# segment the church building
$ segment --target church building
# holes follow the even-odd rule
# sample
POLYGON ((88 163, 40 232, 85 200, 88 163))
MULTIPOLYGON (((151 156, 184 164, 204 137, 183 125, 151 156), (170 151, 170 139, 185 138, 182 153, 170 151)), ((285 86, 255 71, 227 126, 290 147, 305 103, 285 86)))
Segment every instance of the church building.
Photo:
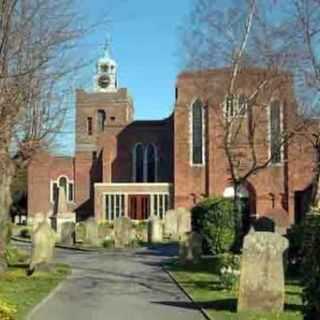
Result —
MULTIPOLYGON (((102 57, 98 60, 93 90, 89 92, 81 89, 76 90, 75 153, 73 157, 61 157, 42 152, 35 156, 28 169, 28 215, 30 219, 39 212, 53 214, 60 190, 65 190, 68 211, 75 212, 77 221, 93 216, 98 222, 111 221, 121 216, 127 216, 134 220, 143 220, 153 215, 163 218, 169 209, 181 207, 190 208, 203 199, 212 195, 230 197, 234 196, 227 159, 222 144, 221 125, 218 120, 217 111, 226 91, 224 87, 229 78, 230 70, 226 69, 207 70, 202 72, 183 72, 178 76, 175 91, 175 105, 172 114, 162 120, 134 121, 134 104, 128 89, 118 87, 117 66, 107 47, 102 57), (211 88, 209 100, 206 87, 210 82, 211 88)), ((266 168, 249 177, 248 182, 240 188, 239 195, 246 205, 245 213, 249 219, 265 216, 271 217, 277 224, 286 227, 301 218, 305 198, 312 179, 312 150, 308 149, 304 143, 282 146, 279 153, 266 168)), ((290 126, 292 115, 298 114, 291 79, 287 74, 282 89, 275 91, 273 100, 261 101, 261 105, 269 104, 258 113, 261 118, 260 133, 265 142, 260 146, 259 157, 264 157, 275 151, 273 140, 286 126, 290 126)), ((262 75, 262 70, 249 70, 243 77, 236 105, 229 101, 218 113, 228 116, 237 116, 239 108, 245 107, 245 96, 248 89, 262 75)), ((250 118, 245 109, 242 117, 250 118)))

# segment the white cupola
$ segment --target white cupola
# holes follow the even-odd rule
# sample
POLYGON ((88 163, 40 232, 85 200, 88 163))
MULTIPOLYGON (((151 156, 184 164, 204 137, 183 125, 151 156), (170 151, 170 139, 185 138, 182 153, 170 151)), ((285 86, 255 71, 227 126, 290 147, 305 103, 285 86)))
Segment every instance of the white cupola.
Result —
POLYGON ((104 50, 103 56, 98 59, 96 67, 96 73, 95 77, 94 82, 95 91, 100 92, 113 92, 117 91, 117 63, 111 57, 111 48, 109 43, 107 40, 104 50))

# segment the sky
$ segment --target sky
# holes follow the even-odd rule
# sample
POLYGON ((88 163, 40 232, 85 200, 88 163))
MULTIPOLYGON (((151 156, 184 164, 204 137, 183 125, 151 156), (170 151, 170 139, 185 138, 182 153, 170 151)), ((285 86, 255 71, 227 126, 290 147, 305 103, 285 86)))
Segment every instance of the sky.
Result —
MULTIPOLYGON (((106 21, 97 27, 95 31, 85 38, 81 47, 81 55, 89 62, 89 66, 77 73, 74 87, 81 87, 87 90, 91 90, 93 86, 93 79, 95 72, 95 60, 103 54, 103 47, 106 40, 111 36, 112 46, 112 57, 118 62, 118 78, 119 86, 128 88, 134 100, 135 114, 135 119, 159 119, 167 117, 173 111, 176 78, 182 67, 182 56, 179 52, 179 31, 191 9, 192 0, 83 0, 79 9, 90 23, 101 23, 102 19, 106 21)), ((69 134, 68 136, 58 137, 58 146, 55 151, 59 153, 74 153, 74 109, 69 115, 66 124, 69 134)), ((74 105, 74 99, 69 99, 70 103, 74 105)))

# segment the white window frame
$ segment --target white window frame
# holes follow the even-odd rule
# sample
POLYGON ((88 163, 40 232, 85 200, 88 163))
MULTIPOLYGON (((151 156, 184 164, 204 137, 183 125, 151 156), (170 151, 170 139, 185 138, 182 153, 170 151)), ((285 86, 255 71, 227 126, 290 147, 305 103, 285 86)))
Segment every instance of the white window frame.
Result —
POLYGON ((189 147, 190 145, 189 152, 189 162, 191 167, 201 167, 205 166, 206 162, 205 152, 206 148, 205 144, 206 140, 206 132, 205 115, 206 109, 203 104, 200 98, 194 98, 189 108, 189 147), (202 108, 202 163, 193 163, 193 107, 197 100, 200 100, 202 108))
POLYGON ((246 118, 247 116, 248 105, 248 101, 246 102, 245 107, 245 112, 243 113, 241 113, 239 101, 241 97, 243 97, 247 99, 246 95, 242 94, 238 94, 240 95, 234 95, 233 98, 233 104, 234 102, 233 108, 233 112, 232 116, 231 113, 230 115, 227 109, 227 99, 230 97, 226 96, 225 97, 223 105, 223 110, 224 116, 227 120, 231 120, 235 118, 246 118))
MULTIPOLYGON (((173 199, 169 192, 142 192, 142 191, 131 193, 133 192, 120 192, 113 191, 109 192, 102 192, 102 204, 101 208, 102 208, 103 215, 106 221, 114 221, 118 217, 125 216, 123 217, 128 217, 128 197, 133 194, 137 195, 141 194, 150 196, 150 216, 156 216, 160 218, 160 219, 164 219, 167 211, 172 209, 172 203, 173 199), (109 197, 109 202, 112 196, 115 200, 117 195, 121 197, 124 196, 123 201, 120 205, 120 211, 118 216, 116 216, 115 211, 116 206, 114 201, 113 205, 114 207, 114 219, 108 219, 112 216, 111 211, 107 213, 106 202, 106 197, 109 197), (157 197, 157 207, 155 211, 154 204, 155 197, 157 197), (166 206, 166 202, 165 200, 167 196, 168 201, 166 206), (121 215, 122 210, 123 208, 123 215, 121 215), (161 207, 160 202, 162 205, 161 207)), ((148 186, 147 182, 145 185, 148 186)))
MULTIPOLYGON (((271 106, 274 101, 278 101, 279 102, 280 112, 280 133, 282 136, 284 127, 283 126, 283 105, 280 100, 281 99, 275 99, 275 98, 271 100, 267 108, 268 126, 268 141, 267 139, 268 147, 268 159, 272 158, 271 157, 271 106)), ((270 160, 269 166, 282 166, 284 161, 284 145, 282 142, 280 149, 280 162, 274 163, 271 161, 270 160)))
POLYGON ((61 178, 65 178, 67 181, 66 201, 69 203, 75 203, 75 187, 74 180, 69 179, 67 175, 61 175, 55 180, 50 179, 50 201, 53 205, 54 204, 53 193, 53 187, 54 183, 56 183, 59 189, 59 182, 61 178), (69 201, 69 184, 71 184, 73 185, 72 192, 72 201, 69 201))

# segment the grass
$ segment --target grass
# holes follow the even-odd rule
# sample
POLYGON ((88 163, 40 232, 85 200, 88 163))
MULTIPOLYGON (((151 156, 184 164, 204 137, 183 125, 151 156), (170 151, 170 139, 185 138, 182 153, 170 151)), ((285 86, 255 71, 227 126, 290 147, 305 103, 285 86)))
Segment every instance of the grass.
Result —
POLYGON ((14 316, 16 320, 23 320, 29 311, 45 297, 70 273, 70 267, 61 264, 56 266, 55 271, 50 273, 40 272, 36 272, 30 277, 26 276, 26 270, 23 266, 17 267, 10 267, 8 271, 0 276, 0 300, 5 302, 14 307, 17 311, 14 316))
POLYGON ((302 320, 302 299, 301 297, 302 289, 299 283, 298 279, 288 279, 286 282, 286 293, 285 312, 275 314, 267 313, 246 312, 236 313, 237 303, 236 294, 232 292, 223 289, 218 276, 214 269, 214 263, 213 259, 205 259, 195 265, 182 265, 176 262, 169 263, 166 267, 183 288, 184 288, 199 305, 205 309, 212 319, 217 320, 302 320))

